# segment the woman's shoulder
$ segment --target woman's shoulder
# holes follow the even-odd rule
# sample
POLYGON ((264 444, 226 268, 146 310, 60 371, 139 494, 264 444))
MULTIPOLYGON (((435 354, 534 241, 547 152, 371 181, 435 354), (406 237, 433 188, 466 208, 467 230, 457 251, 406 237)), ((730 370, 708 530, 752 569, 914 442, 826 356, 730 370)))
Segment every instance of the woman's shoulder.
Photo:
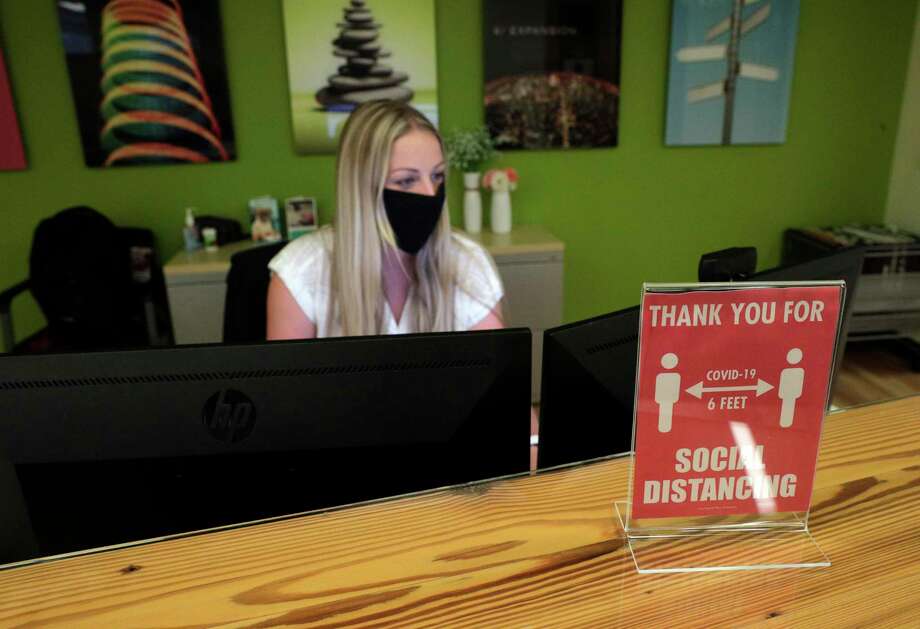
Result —
POLYGON ((452 248, 454 252, 456 275, 459 289, 478 300, 493 302, 502 297, 503 291, 502 283, 495 263, 491 256, 483 245, 475 241, 465 234, 458 231, 452 231, 452 248))
POLYGON ((451 235, 451 242, 453 251, 455 256, 460 263, 491 261, 491 257, 483 245, 477 242, 464 233, 457 230, 452 230, 451 235))
POLYGON ((269 263, 268 268, 281 280, 310 321, 317 323, 323 311, 325 295, 328 290, 327 270, 329 266, 332 239, 331 229, 326 228, 301 236, 287 244, 269 263))
POLYGON ((317 231, 301 236, 287 244, 269 263, 269 268, 276 271, 282 267, 313 267, 326 261, 331 254, 333 238, 331 228, 323 228, 317 231))

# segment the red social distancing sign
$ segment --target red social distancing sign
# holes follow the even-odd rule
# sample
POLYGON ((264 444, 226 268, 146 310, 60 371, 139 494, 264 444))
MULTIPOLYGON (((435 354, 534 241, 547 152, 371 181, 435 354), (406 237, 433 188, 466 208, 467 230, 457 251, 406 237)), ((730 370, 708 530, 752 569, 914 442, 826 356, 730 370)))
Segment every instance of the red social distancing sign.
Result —
POLYGON ((635 431, 635 456, 631 511, 631 519, 761 514, 808 511, 841 309, 842 289, 841 284, 812 286, 750 287, 721 289, 648 287, 642 305, 635 431))

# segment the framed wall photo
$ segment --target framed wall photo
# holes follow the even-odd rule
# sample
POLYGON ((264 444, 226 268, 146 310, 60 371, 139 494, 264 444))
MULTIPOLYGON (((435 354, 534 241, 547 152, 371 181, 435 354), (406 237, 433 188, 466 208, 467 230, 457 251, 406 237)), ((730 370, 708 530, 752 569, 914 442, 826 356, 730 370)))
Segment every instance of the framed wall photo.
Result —
POLYGON ((235 145, 224 56, 218 0, 61 0, 56 4, 86 164, 90 167, 221 162, 235 159, 235 145))
POLYGON ((409 103, 437 126, 438 120, 437 74, 434 0, 315 0, 283 0, 284 27, 295 152, 299 154, 334 153, 345 121, 356 105, 373 100, 396 100, 409 103))
POLYGON ((249 200, 248 204, 251 222, 251 240, 256 241, 275 242, 282 239, 283 235, 280 211, 277 199, 268 195, 257 197, 249 200))
POLYGON ((0 170, 21 170, 26 168, 27 164, 19 125, 7 73, 2 43, 0 43, 0 170))
POLYGON ((527 149, 612 147, 617 145, 622 21, 622 0, 484 0, 484 103, 486 124, 499 149, 527 149))
POLYGON ((695 145, 767 144, 785 142, 786 136, 800 0, 673 0, 667 107, 666 145, 695 145))
POLYGON ((317 229, 318 223, 317 209, 315 198, 302 196, 298 196, 285 199, 286 235, 290 241, 300 236, 317 229))

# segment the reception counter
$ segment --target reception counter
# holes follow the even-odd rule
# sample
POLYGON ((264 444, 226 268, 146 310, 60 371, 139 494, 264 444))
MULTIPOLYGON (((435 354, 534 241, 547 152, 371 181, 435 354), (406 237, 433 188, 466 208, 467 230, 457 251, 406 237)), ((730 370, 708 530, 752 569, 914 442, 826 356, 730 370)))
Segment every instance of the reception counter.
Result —
POLYGON ((276 627, 297 625, 553 627, 744 625, 818 626, 918 625, 920 608, 920 395, 829 414, 820 453, 811 520, 812 534, 832 561, 830 568, 644 575, 637 574, 613 512, 613 501, 625 499, 629 459, 616 458, 548 472, 441 490, 430 493, 0 571, 0 626, 83 627, 276 627))

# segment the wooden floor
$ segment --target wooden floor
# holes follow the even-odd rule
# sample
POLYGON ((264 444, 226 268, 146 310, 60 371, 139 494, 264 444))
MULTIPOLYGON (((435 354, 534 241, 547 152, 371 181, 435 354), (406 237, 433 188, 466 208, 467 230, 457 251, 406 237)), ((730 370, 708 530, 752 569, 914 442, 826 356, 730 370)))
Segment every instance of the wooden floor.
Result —
POLYGON ((877 401, 902 397, 920 392, 920 372, 912 371, 908 360, 882 345, 871 343, 850 343, 846 350, 832 401, 835 406, 842 408, 877 401))

